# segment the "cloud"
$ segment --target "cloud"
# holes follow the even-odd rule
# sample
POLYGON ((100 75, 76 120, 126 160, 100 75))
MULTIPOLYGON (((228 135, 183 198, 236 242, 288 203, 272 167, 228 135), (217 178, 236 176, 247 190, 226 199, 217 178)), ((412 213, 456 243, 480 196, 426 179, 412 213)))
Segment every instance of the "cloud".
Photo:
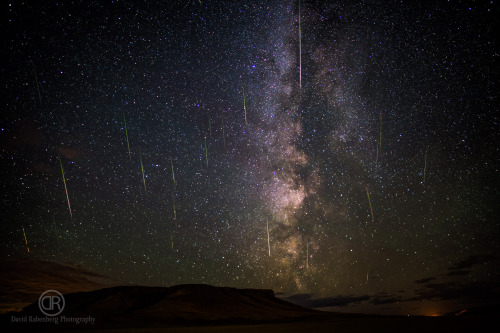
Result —
POLYGON ((291 302, 296 302, 310 300, 313 296, 312 294, 304 293, 302 294, 295 294, 288 297, 286 299, 291 302))
POLYGON ((464 276, 470 274, 470 271, 468 270, 460 270, 456 271, 450 271, 448 274, 448 276, 464 276))
POLYGON ((369 300, 371 297, 367 295, 357 296, 344 296, 340 295, 335 297, 315 298, 311 298, 314 296, 311 294, 296 294, 285 298, 285 300, 305 307, 314 308, 332 307, 335 306, 340 307, 347 306, 369 300))
POLYGON ((436 279, 435 277, 428 277, 430 278, 425 278, 418 280, 415 281, 415 283, 419 284, 423 284, 427 283, 436 279))
POLYGON ((386 304, 398 303, 401 302, 401 298, 399 297, 390 296, 386 297, 373 297, 370 301, 370 303, 375 305, 386 304))
POLYGON ((474 266, 477 265, 484 264, 495 259, 496 259, 496 257, 491 255, 478 255, 474 256, 471 256, 464 260, 457 263, 453 266, 449 267, 450 270, 459 270, 470 269, 474 266))
POLYGON ((436 300, 444 301, 445 300, 457 300, 465 302, 478 302, 483 303, 496 302, 500 296, 500 282, 493 280, 474 281, 466 277, 471 274, 476 270, 478 265, 484 265, 499 258, 491 255, 474 255, 457 262, 448 268, 448 273, 437 277, 429 277, 414 281, 419 286, 415 291, 416 296, 401 300, 404 301, 436 300))
POLYGON ((496 257, 491 255, 474 255, 456 263, 452 267, 448 267, 449 273, 446 275, 451 277, 456 276, 464 276, 469 275, 474 267, 480 265, 484 265, 491 261, 496 259, 496 257))
POLYGON ((417 297, 409 299, 407 299, 408 301, 429 299, 438 300, 452 300, 475 301, 489 302, 490 301, 497 301, 500 296, 500 283, 495 281, 475 281, 462 284, 453 282, 435 283, 427 284, 424 289, 416 290, 417 297))

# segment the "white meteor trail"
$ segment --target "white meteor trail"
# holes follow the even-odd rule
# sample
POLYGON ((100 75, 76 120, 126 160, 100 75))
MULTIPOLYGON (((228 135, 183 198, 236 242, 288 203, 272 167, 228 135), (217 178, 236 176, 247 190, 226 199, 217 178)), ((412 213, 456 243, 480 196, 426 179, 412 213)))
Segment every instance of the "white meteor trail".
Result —
POLYGON ((298 29, 299 37, 299 86, 301 90, 302 82, 301 84, 302 79, 302 75, 301 56, 301 21, 300 4, 300 0, 299 0, 298 9, 299 14, 298 12, 299 31, 298 29))
POLYGON ((71 217, 72 219, 72 213, 69 198, 66 184, 65 180, 63 167, 61 159, 60 158, 60 163, 62 174, 63 181, 65 189, 67 200, 69 211, 71 217))

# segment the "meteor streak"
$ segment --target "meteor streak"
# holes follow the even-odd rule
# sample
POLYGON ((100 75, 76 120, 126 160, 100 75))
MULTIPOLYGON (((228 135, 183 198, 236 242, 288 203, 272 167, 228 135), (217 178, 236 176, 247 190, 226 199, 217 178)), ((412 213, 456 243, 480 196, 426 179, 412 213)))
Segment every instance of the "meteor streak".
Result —
POLYGON ((426 174, 427 162, 428 146, 426 149, 425 156, 424 167, 423 176, 423 180, 425 183, 426 178, 426 174))
POLYGON ((223 138, 224 150, 226 146, 225 136, 224 123, 224 118, 222 114, 222 130, 223 138))
POLYGON ((32 66, 35 78, 37 90, 40 103, 40 106, 42 106, 42 99, 39 86, 39 83, 35 67, 33 61, 31 61, 32 66))
POLYGON ((142 158, 141 154, 140 157, 140 159, 141 169, 143 181, 144 186, 145 190, 145 193, 147 193, 146 186, 145 178, 144 173, 142 158))
POLYGON ((131 154, 130 150, 128 134, 125 115, 123 112, 123 114, 124 125, 126 136, 127 145, 128 149, 129 158, 131 161, 131 154))
POLYGON ((308 252, 308 243, 310 242, 307 242, 306 245, 306 269, 308 269, 308 261, 309 257, 308 252))
POLYGON ((65 180, 63 167, 61 159, 59 157, 62 174, 63 182, 64 183, 65 191, 67 199, 69 211, 71 217, 72 219, 72 212, 71 210, 69 198, 66 184, 65 180))
POLYGON ((266 219, 267 230, 267 234, 268 248, 269 258, 270 256, 270 243, 269 232, 269 228, 268 219, 266 219))
POLYGON ((174 190, 176 185, 175 176, 174 169, 172 159, 171 157, 171 163, 172 175, 174 187, 174 190))
POLYGON ((208 152, 206 138, 205 136, 205 150, 206 164, 208 168, 208 152))
POLYGON ((247 126, 247 117, 246 102, 245 95, 244 86, 242 82, 242 89, 243 97, 244 107, 245 123, 247 126))
POLYGON ((379 130, 379 142, 377 146, 377 153, 376 164, 378 164, 379 156, 381 154, 382 140, 382 111, 380 111, 380 115, 379 130))
POLYGON ((25 227, 21 224, 22 226, 23 234, 26 245, 27 250, 28 254, 30 251, 28 245, 28 243, 24 228, 25 227))
POLYGON ((369 193, 368 188, 367 186, 366 188, 366 192, 370 208, 370 210, 373 223, 374 221, 374 215, 373 213, 372 206, 369 193))
POLYGON ((298 5, 298 12, 299 32, 298 30, 299 34, 299 86, 301 90, 302 69, 301 66, 301 21, 300 4, 300 0, 299 0, 298 5))
POLYGON ((177 227, 176 214, 175 198, 173 193, 172 196, 173 208, 174 220, 177 227))

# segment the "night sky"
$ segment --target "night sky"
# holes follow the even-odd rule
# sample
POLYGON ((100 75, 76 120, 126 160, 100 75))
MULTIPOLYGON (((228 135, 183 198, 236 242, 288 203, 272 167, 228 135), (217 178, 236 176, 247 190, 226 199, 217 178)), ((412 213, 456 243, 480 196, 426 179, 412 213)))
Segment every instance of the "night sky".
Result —
POLYGON ((339 310, 426 314, 439 313, 498 302, 500 294, 499 145, 498 71, 499 53, 493 25, 500 15, 496 0, 471 3, 455 1, 306 1, 239 1, 15 1, 2 3, 2 85, 0 142, 1 204, 1 256, 75 263, 125 283, 167 286, 189 282, 244 288, 272 288, 277 294, 303 304, 339 310))

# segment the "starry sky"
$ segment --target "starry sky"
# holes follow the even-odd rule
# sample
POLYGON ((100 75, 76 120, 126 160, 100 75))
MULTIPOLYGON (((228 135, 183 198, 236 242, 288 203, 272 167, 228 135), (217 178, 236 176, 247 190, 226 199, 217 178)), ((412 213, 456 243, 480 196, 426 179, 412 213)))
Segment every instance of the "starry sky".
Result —
POLYGON ((2 107, 0 135, 1 187, 1 255, 62 262, 71 262, 126 283, 167 286, 184 283, 202 283, 243 288, 271 288, 280 296, 303 304, 332 310, 430 314, 495 303, 500 295, 499 175, 498 48, 493 27, 500 10, 495 0, 476 3, 457 1, 171 1, 49 1, 3 2, 2 107))

